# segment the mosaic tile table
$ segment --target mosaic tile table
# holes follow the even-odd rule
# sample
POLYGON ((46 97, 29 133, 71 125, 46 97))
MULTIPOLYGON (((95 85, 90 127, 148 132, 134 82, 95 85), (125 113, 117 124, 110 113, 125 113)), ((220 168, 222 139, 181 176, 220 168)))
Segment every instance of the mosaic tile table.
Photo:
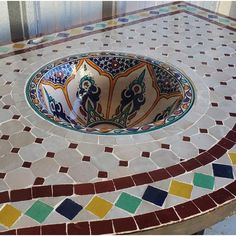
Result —
POLYGON ((116 18, 79 27, 45 37, 45 42, 35 45, 26 41, 0 47, 0 197, 0 234, 104 234, 138 232, 145 230, 149 233, 194 233, 234 213, 236 209, 236 105, 236 20, 225 17, 184 2, 175 2, 120 16, 116 18), (58 127, 36 115, 27 103, 24 92, 26 82, 33 72, 50 61, 73 54, 100 50, 133 53, 151 57, 173 65, 191 78, 196 90, 196 100, 188 114, 174 124, 155 131, 130 135, 99 135, 82 133, 58 127))

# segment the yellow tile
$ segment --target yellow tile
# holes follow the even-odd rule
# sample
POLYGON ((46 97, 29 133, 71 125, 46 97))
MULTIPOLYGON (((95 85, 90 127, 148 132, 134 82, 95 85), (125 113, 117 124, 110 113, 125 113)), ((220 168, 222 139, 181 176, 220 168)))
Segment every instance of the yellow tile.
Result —
POLYGON ((25 47, 25 44, 21 43, 17 43, 12 46, 15 48, 16 48, 20 49, 25 47))
POLYGON ((69 32, 74 35, 81 33, 81 29, 73 29, 69 32))
POLYGON ((145 12, 138 14, 141 16, 149 16, 149 13, 145 12))
POLYGON ((109 24, 108 25, 112 26, 117 25, 117 22, 112 20, 105 23, 109 24))
POLYGON ((177 196, 189 199, 191 196, 192 191, 193 187, 192 185, 181 182, 174 180, 172 180, 170 188, 169 193, 177 196))
POLYGON ((97 196, 95 196, 89 203, 86 207, 85 209, 91 212, 100 218, 104 218, 107 213, 109 212, 113 205, 109 202, 97 196))
POLYGON ((234 152, 232 152, 228 153, 228 154, 234 166, 235 164, 236 166, 236 152, 232 153, 234 152))
POLYGON ((0 214, 0 224, 1 224, 9 228, 15 223, 17 219, 21 216, 21 212, 17 209, 8 204, 7 204, 1 209, 0 214))
POLYGON ((236 27, 236 23, 231 23, 232 28, 233 27, 236 27))

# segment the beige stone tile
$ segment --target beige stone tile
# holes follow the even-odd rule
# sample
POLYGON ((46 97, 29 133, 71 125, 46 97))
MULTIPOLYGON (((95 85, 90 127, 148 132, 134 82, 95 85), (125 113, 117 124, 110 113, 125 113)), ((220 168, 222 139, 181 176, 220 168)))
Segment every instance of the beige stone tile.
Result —
POLYGON ((9 141, 8 140, 4 140, 0 139, 0 156, 4 155, 5 154, 9 153, 12 148, 12 147, 9 141))
POLYGON ((8 153, 10 154, 3 155, 0 159, 0 171, 4 173, 6 173, 17 168, 21 167, 23 163, 22 159, 20 157, 17 153, 8 153))
POLYGON ((24 131, 22 132, 16 133, 11 136, 9 140, 11 142, 12 146, 20 148, 21 147, 31 144, 35 141, 35 137, 29 132, 24 131))

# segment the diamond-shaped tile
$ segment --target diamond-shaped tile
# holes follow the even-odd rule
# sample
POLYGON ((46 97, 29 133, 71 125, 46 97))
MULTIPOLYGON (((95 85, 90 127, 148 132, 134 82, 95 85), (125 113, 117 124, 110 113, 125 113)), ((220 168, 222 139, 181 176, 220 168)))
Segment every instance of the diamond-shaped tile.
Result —
POLYGON ((66 199, 57 207, 56 211, 65 217, 71 220, 83 209, 83 207, 70 199, 66 199))
POLYGON ((113 205, 109 202, 104 199, 97 196, 95 196, 89 203, 86 207, 85 209, 89 211, 100 218, 104 218, 109 211, 110 211, 113 205))
POLYGON ((213 169, 214 176, 226 178, 231 178, 231 179, 235 178, 233 176, 233 172, 232 167, 228 165, 220 164, 213 163, 212 165, 213 169))
POLYGON ((207 175, 200 173, 195 173, 194 175, 193 184, 196 186, 209 189, 213 189, 214 187, 215 178, 213 176, 207 175))
POLYGON ((1 209, 0 214, 0 224, 1 224, 9 228, 14 224, 21 215, 21 212, 17 209, 9 204, 7 204, 1 209))
POLYGON ((156 188, 152 187, 153 186, 148 186, 144 193, 143 197, 141 198, 143 199, 150 202, 154 203, 155 205, 162 206, 168 194, 166 191, 156 188))
POLYGON ((30 217, 37 221, 37 222, 42 223, 48 216, 51 213, 53 209, 52 207, 44 203, 39 200, 38 200, 29 208, 25 214, 30 217))
POLYGON ((131 213, 135 213, 135 212, 139 206, 142 200, 136 197, 126 193, 122 192, 117 201, 115 204, 115 206, 116 206, 131 213))
POLYGON ((172 180, 169 192, 170 194, 185 198, 189 199, 191 196, 192 191, 193 187, 192 185, 185 183, 174 180, 172 180))
POLYGON ((69 33, 65 33, 61 32, 62 33, 58 33, 57 36, 58 37, 64 37, 65 38, 69 36, 69 33))
POLYGON ((86 26, 82 29, 85 30, 89 30, 90 31, 94 29, 94 27, 90 26, 86 26))
POLYGON ((228 154, 230 159, 231 159, 232 164, 235 165, 236 165, 236 152, 229 152, 228 154))

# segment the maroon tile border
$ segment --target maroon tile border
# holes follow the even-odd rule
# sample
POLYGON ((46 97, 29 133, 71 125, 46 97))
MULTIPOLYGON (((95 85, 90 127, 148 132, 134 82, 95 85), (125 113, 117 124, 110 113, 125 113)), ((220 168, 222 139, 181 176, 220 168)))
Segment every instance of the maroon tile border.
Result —
POLYGON ((69 223, 67 227, 67 234, 70 235, 86 235, 90 234, 90 232, 89 223, 87 222, 81 222, 77 223, 69 223))
POLYGON ((91 234, 95 235, 102 234, 111 234, 113 233, 112 220, 104 220, 102 221, 98 221, 90 222, 91 234))

